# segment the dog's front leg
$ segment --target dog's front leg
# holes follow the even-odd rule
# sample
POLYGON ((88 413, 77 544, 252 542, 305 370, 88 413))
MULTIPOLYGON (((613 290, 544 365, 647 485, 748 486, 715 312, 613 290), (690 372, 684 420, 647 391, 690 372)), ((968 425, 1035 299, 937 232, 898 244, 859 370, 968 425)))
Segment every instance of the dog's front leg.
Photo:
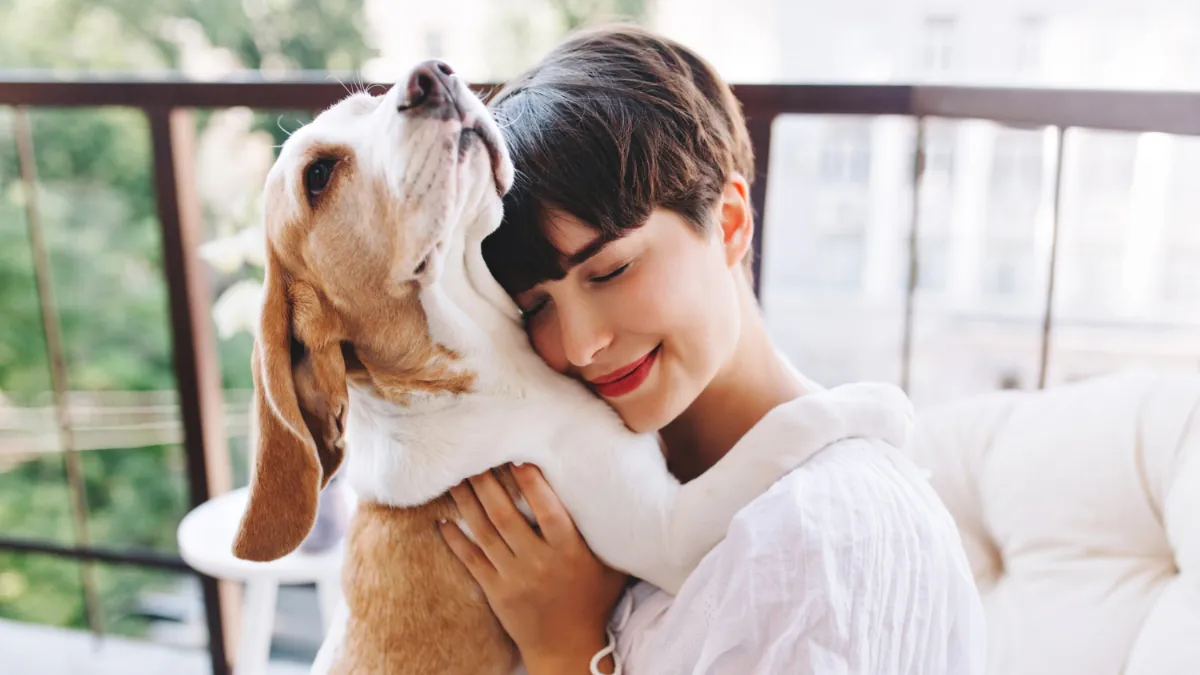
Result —
MULTIPOLYGON (((723 539, 735 515, 785 475, 833 443, 861 435, 894 438, 901 432, 892 425, 907 425, 907 421, 879 411, 908 405, 902 391, 889 385, 857 385, 854 391, 843 394, 833 391, 775 408, 720 460, 700 477, 682 486, 668 471, 657 447, 624 448, 614 457, 610 449, 604 471, 590 470, 591 481, 586 490, 563 491, 556 487, 593 550, 607 563, 675 594, 706 554, 723 539)), ((571 477, 568 469, 562 479, 571 477)))

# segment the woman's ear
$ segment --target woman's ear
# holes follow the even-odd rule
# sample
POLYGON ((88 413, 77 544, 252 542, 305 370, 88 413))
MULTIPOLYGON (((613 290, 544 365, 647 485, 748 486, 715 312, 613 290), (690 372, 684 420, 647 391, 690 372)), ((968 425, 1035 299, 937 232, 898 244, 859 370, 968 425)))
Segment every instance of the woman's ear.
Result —
POLYGON ((741 173, 733 172, 727 181, 722 192, 718 206, 718 216, 727 265, 731 268, 741 265, 751 248, 755 231, 753 212, 750 202, 749 184, 741 173))

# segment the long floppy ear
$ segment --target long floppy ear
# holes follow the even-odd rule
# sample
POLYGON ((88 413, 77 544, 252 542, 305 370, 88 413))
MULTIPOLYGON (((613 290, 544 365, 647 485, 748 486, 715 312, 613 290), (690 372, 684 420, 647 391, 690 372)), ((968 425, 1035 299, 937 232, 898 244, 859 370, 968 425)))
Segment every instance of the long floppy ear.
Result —
POLYGON ((255 412, 258 429, 256 460, 251 480, 249 501, 233 546, 234 555, 245 560, 266 561, 277 559, 298 548, 315 524, 320 491, 336 471, 343 458, 342 434, 348 402, 344 362, 338 341, 330 336, 308 335, 310 347, 296 339, 296 324, 303 321, 308 333, 321 333, 320 307, 308 286, 289 288, 277 257, 269 250, 266 263, 265 288, 259 334, 254 347, 252 365, 255 388, 255 412))

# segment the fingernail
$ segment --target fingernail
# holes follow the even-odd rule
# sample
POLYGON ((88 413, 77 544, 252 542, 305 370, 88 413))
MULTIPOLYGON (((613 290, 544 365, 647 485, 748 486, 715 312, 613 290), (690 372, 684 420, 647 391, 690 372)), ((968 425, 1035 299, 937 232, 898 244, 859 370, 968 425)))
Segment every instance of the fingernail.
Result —
POLYGON ((439 519, 438 522, 441 525, 446 525, 448 522, 448 520, 444 519, 439 519))
POLYGON ((515 467, 520 467, 525 466, 524 462, 517 461, 519 462, 514 462, 513 465, 515 467))

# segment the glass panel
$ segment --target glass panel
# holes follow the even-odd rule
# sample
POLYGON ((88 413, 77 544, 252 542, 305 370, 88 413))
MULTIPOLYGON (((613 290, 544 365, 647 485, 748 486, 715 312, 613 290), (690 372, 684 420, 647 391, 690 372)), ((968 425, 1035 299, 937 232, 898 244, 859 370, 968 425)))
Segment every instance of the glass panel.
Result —
POLYGON ((1200 137, 1170 137, 1169 142, 1170 152, 1168 186, 1168 196, 1165 204, 1164 241, 1164 263, 1159 281, 1165 310, 1170 314, 1200 316, 1200 191, 1195 189, 1193 171, 1200 166, 1200 137))
MULTIPOLYGON (((49 555, 0 552, 0 620, 13 620, 69 628, 85 628, 86 624, 81 575, 81 564, 77 561, 49 555)), ((13 672, 38 672, 33 670, 17 670, 13 672)))
POLYGON ((0 536, 47 539, 64 545, 73 542, 68 492, 52 403, 50 377, 30 244, 14 132, 13 110, 0 107, 0 224, 0 291, 0 387, 0 536))
POLYGON ((767 324, 779 346, 802 372, 825 385, 868 379, 899 382, 911 192, 911 155, 916 129, 911 119, 888 117, 787 115, 777 118, 773 126, 770 178, 764 210, 763 301, 767 324))
POLYGON ((89 511, 89 534, 94 545, 117 549, 149 549, 166 552, 177 552, 176 527, 187 511, 187 491, 186 466, 182 450, 177 444, 105 449, 97 448, 81 454, 89 511))
MULTIPOLYGON (((152 188, 148 125, 140 112, 123 109, 46 110, 31 112, 38 181, 39 217, 50 261, 55 320, 60 329, 68 392, 69 416, 84 475, 91 544, 102 547, 149 546, 173 550, 173 529, 184 513, 182 456, 167 313, 166 283, 162 273, 161 238, 152 188)), ((33 504, 49 501, 39 484, 15 477, 16 490, 32 493, 33 504)), ((53 398, 43 394, 35 400, 49 418, 53 398)), ((65 506, 70 500, 54 495, 65 506)))
POLYGON ((102 611, 105 632, 110 635, 129 637, 178 648, 202 651, 207 659, 208 637, 202 593, 198 579, 193 575, 126 565, 98 564, 97 569, 97 580, 102 599, 102 611))
MULTIPOLYGON (((73 545, 74 535, 63 457, 59 452, 38 456, 29 454, 26 450, 28 438, 6 436, 0 443, 0 536, 41 540, 63 545, 73 545)), ((7 412, 16 416, 23 415, 24 408, 9 408, 7 412)))
MULTIPOLYGON (((919 252, 920 276, 915 297, 910 392, 918 406, 997 388, 1034 388, 1038 380, 1052 229, 1055 134, 1049 129, 1008 129, 986 121, 926 121, 927 170, 921 188, 919 252)), ((764 265, 764 305, 772 332, 801 369, 826 385, 858 379, 898 380, 904 291, 907 275, 906 171, 912 140, 911 127, 887 119, 788 117, 777 121, 766 215, 764 265)), ((1069 381, 1131 367, 1195 371, 1200 363, 1200 195, 1187 183, 1200 167, 1200 138, 1074 130, 1067 133, 1058 270, 1048 383, 1069 381)))
MULTIPOLYGON (((291 665, 311 664, 323 639, 323 631, 320 620, 319 607, 315 588, 311 585, 283 586, 279 589, 275 627, 272 643, 272 669, 276 668, 284 664, 291 665)), ((303 672, 308 673, 306 667, 303 672)))
POLYGON ((157 675, 168 672, 183 675, 208 675, 211 671, 207 632, 199 585, 194 576, 127 566, 95 564, 105 634, 98 640, 86 629, 80 581, 81 562, 38 554, 0 553, 0 653, 4 654, 4 672, 55 675, 117 672, 127 675, 157 675))
POLYGON ((918 406, 1001 388, 1035 388, 1038 381, 1053 198, 1054 135, 1043 129, 1010 129, 990 122, 929 119, 926 123, 926 171, 922 185, 919 233, 919 281, 914 301, 910 395, 918 406))
POLYGON ((1200 282, 1194 270, 1200 269, 1200 200, 1192 183, 1200 164, 1200 140, 1155 133, 1141 134, 1072 130, 1067 137, 1059 272, 1050 360, 1050 383, 1068 382, 1120 369, 1135 368, 1194 371, 1200 367, 1200 282))

